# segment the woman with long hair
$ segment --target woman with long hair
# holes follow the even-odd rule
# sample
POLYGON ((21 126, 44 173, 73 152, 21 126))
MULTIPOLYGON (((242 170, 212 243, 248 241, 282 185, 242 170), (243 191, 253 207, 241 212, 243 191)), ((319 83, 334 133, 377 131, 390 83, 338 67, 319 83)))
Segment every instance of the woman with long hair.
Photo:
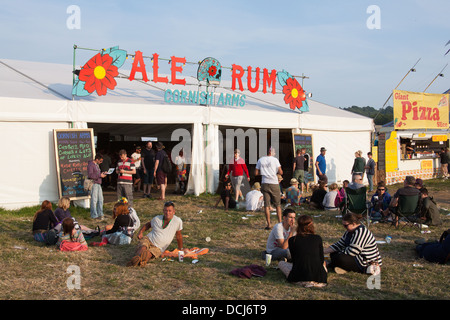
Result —
POLYGON ((292 263, 280 261, 278 265, 280 269, 285 275, 288 281, 304 287, 324 287, 327 283, 327 272, 325 267, 323 245, 322 238, 318 235, 316 235, 313 220, 310 215, 301 215, 298 219, 297 231, 296 235, 292 237, 288 240, 290 253, 292 258, 292 263))
POLYGON ((63 220, 62 225, 62 230, 59 234, 57 245, 61 251, 84 251, 88 249, 87 243, 80 229, 76 229, 74 220, 70 217, 68 217, 63 220))
MULTIPOLYGON (((102 241, 99 243, 93 243, 93 245, 98 246, 105 245, 108 243, 118 244, 115 239, 119 236, 123 236, 124 231, 130 236, 126 238, 130 243, 134 230, 133 228, 135 223, 130 215, 130 209, 128 206, 128 201, 124 198, 123 198, 115 204, 113 208, 113 212, 114 224, 105 226, 107 230, 102 232, 102 241)), ((121 241, 119 244, 123 244, 121 241)))
POLYGON ((41 207, 35 214, 33 218, 32 232, 35 240, 39 242, 46 242, 47 238, 47 234, 49 230, 55 227, 58 223, 58 221, 54 214, 52 210, 52 204, 49 200, 44 200, 41 205, 41 207))
POLYGON ((61 197, 58 202, 58 206, 54 212, 57 219, 61 222, 66 218, 68 217, 72 217, 69 210, 70 206, 70 198, 66 196, 62 197, 61 197))

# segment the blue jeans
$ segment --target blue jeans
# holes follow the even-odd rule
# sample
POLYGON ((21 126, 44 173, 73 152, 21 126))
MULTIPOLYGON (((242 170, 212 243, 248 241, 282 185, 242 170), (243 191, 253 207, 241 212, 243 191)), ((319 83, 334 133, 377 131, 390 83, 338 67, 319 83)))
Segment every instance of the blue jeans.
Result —
POLYGON ((91 193, 91 197, 90 210, 91 218, 95 219, 103 216, 103 196, 102 189, 100 184, 94 183, 92 187, 91 193))
POLYGON ((367 174, 367 178, 369 183, 369 190, 370 192, 373 191, 373 179, 374 175, 371 175, 367 174))

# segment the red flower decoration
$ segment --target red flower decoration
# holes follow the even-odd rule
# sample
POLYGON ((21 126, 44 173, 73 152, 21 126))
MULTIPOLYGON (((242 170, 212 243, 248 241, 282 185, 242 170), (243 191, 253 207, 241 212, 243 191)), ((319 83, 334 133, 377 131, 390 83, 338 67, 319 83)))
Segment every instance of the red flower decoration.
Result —
POLYGON ((286 104, 289 104, 291 109, 294 110, 296 108, 300 109, 302 106, 302 101, 306 100, 306 96, 304 90, 295 78, 289 78, 286 80, 286 84, 283 88, 283 92, 285 95, 284 100, 286 104))
POLYGON ((102 55, 98 53, 87 62, 80 71, 79 78, 80 80, 85 82, 84 89, 91 93, 95 90, 99 96, 106 95, 107 89, 113 90, 117 84, 117 83, 114 77, 118 75, 118 68, 112 64, 113 62, 113 58, 107 54, 102 55))
POLYGON ((217 72, 217 68, 214 66, 210 66, 209 70, 208 68, 208 73, 210 76, 214 76, 217 72))

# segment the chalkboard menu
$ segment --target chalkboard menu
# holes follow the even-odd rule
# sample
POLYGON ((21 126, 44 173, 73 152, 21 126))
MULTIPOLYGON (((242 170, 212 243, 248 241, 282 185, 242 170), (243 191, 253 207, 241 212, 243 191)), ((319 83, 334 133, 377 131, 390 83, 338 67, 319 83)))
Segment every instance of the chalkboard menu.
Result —
POLYGON ((88 192, 84 190, 84 182, 87 177, 87 170, 88 162, 94 159, 95 153, 93 129, 54 129, 54 139, 59 195, 61 197, 66 196, 72 200, 77 199, 89 198, 88 192))
POLYGON ((294 158, 296 155, 297 148, 298 149, 306 148, 306 152, 305 156, 308 156, 309 160, 309 162, 308 169, 305 168, 305 177, 309 181, 314 181, 314 167, 313 163, 314 159, 313 158, 312 135, 302 134, 295 134, 294 132, 293 136, 294 154, 294 158))

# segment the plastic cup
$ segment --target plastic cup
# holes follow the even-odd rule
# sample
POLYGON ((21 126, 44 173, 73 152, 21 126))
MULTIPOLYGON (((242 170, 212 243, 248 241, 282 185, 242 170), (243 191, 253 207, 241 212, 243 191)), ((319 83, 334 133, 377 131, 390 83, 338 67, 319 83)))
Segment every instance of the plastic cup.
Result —
POLYGON ((181 249, 178 253, 178 258, 179 262, 183 262, 184 260, 184 253, 181 249))
POLYGON ((265 259, 265 264, 266 266, 270 266, 271 262, 272 256, 271 254, 266 254, 265 259))

